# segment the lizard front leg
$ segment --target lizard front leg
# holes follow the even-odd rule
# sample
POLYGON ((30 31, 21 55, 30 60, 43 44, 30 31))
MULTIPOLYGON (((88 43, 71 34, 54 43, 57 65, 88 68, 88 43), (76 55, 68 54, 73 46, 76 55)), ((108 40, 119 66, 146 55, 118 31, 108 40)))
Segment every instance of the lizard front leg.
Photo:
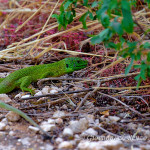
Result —
POLYGON ((26 76, 21 78, 16 82, 17 87, 18 85, 22 91, 27 91, 31 93, 31 94, 35 93, 33 92, 35 91, 30 88, 27 87, 31 84, 32 80, 32 77, 30 76, 26 76))

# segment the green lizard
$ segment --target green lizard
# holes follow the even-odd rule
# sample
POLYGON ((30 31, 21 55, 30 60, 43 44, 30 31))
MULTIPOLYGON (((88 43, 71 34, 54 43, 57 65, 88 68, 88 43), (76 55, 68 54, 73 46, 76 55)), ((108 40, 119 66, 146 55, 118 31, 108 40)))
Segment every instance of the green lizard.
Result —
POLYGON ((35 82, 39 79, 41 79, 47 77, 57 77, 65 74, 74 72, 74 71, 82 69, 86 67, 88 63, 86 60, 76 57, 69 57, 71 58, 66 58, 57 62, 49 64, 45 64, 34 66, 29 67, 18 70, 12 73, 5 78, 1 78, 0 81, 0 94, 4 93, 8 93, 15 89, 15 88, 19 88, 23 91, 28 91, 33 94, 33 90, 27 87, 32 83, 30 82, 35 82))
MULTIPOLYGON (((86 67, 88 62, 87 61, 77 57, 72 57, 70 58, 66 58, 62 60, 55 63, 50 64, 40 65, 29 67, 15 71, 5 78, 1 78, 0 81, 0 94, 2 93, 6 93, 11 92, 14 88, 19 87, 24 91, 28 91, 32 93, 32 90, 28 88, 29 84, 33 81, 37 81, 39 79, 44 78, 48 76, 52 76, 55 77, 63 75, 67 73, 71 73, 76 70, 79 70, 86 67)), ((23 112, 18 109, 7 104, 6 104, 0 100, 0 107, 14 112, 18 114, 28 121, 33 125, 37 127, 43 133, 45 137, 50 138, 52 137, 46 132, 36 123, 29 117, 23 112)))

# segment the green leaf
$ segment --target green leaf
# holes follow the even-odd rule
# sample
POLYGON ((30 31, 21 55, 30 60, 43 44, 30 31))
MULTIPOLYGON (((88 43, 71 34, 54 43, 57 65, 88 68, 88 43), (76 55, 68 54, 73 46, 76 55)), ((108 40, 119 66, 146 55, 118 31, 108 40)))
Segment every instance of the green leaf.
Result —
POLYGON ((83 4, 84 6, 88 6, 88 0, 83 0, 83 4))
POLYGON ((70 4, 74 3, 70 0, 68 0, 64 5, 64 10, 66 10, 70 5, 70 4))
POLYGON ((129 72, 133 64, 134 60, 132 57, 131 62, 128 66, 128 68, 127 66, 125 70, 125 74, 126 76, 129 72))
POLYGON ((129 0, 122 0, 121 3, 121 7, 123 16, 122 25, 126 32, 128 33, 132 33, 133 31, 133 22, 131 10, 130 5, 131 4, 127 1, 129 0))
POLYGON ((135 70, 137 68, 141 68, 141 65, 134 65, 135 70))
POLYGON ((64 8, 63 3, 60 7, 60 12, 64 12, 64 8))
POLYGON ((149 49, 150 47, 150 42, 145 42, 143 45, 144 50, 145 49, 149 49))
POLYGON ((92 20, 94 20, 94 17, 92 13, 90 11, 89 14, 89 18, 92 20))
POLYGON ((98 2, 96 1, 94 1, 91 6, 91 8, 93 8, 97 6, 98 4, 98 2))
POLYGON ((110 29, 106 28, 108 29, 106 29, 101 32, 96 36, 91 39, 92 44, 95 44, 100 43, 105 40, 108 39, 111 33, 110 34, 110 29))
POLYGON ((71 11, 67 11, 69 12, 66 12, 66 18, 68 22, 66 23, 69 24, 73 21, 73 16, 71 11))
POLYGON ((138 51, 135 58, 136 61, 141 59, 141 51, 138 51))
POLYGON ((150 62, 150 51, 147 56, 147 61, 150 62))
POLYGON ((131 53, 135 50, 133 49, 136 49, 136 46, 138 42, 130 42, 128 41, 127 43, 129 47, 128 48, 128 52, 131 53))
POLYGON ((110 19, 108 15, 104 13, 101 14, 101 19, 100 17, 102 25, 106 28, 108 27, 110 23, 110 19))
POLYGON ((123 30, 122 26, 119 22, 115 21, 114 20, 111 24, 111 26, 116 33, 121 36, 123 35, 123 30))
POLYGON ((58 17, 60 17, 56 14, 54 14, 50 17, 55 18, 58 20, 58 17))
POLYGON ((109 42, 107 45, 108 49, 109 48, 117 49, 117 45, 113 42, 109 42))
POLYGON ((138 74, 138 75, 133 78, 138 81, 140 78, 140 74, 138 74))
POLYGON ((86 23, 86 19, 89 13, 90 12, 87 12, 81 16, 79 20, 80 21, 82 22, 84 30, 85 29, 87 29, 86 23))

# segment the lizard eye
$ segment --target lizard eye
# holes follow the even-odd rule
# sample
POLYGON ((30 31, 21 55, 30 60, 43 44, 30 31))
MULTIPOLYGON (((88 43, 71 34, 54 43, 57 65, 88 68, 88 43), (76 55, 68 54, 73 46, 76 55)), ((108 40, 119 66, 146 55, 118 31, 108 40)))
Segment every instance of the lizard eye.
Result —
POLYGON ((67 63, 66 65, 67 69, 69 66, 67 63))
POLYGON ((80 63, 79 59, 77 62, 78 63, 80 63))

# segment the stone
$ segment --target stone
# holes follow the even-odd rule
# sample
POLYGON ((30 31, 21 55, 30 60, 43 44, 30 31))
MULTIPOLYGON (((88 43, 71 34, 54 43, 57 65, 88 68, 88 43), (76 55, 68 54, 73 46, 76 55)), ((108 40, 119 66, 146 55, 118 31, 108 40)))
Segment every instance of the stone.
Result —
POLYGON ((98 134, 98 132, 92 128, 90 128, 86 130, 80 135, 83 136, 97 136, 98 134))
POLYGON ((40 132, 39 131, 39 128, 32 126, 30 126, 27 128, 35 132, 36 133, 40 132))
POLYGON ((65 112, 63 111, 56 111, 55 113, 54 111, 53 118, 58 118, 65 117, 65 112))
POLYGON ((55 139, 55 141, 58 145, 59 144, 63 142, 63 139, 59 137, 55 139))
POLYGON ((32 96, 28 94, 29 95, 24 95, 20 98, 24 99, 22 98, 28 98, 32 96))
POLYGON ((2 122, 0 122, 0 131, 5 131, 6 129, 6 125, 8 125, 2 122))
POLYGON ((63 142, 59 144, 58 149, 72 149, 73 147, 72 143, 67 141, 63 141, 63 142))
POLYGON ((36 92, 34 96, 39 96, 43 95, 42 91, 38 91, 37 94, 36 92))
POLYGON ((80 119, 79 121, 75 120, 76 121, 71 121, 70 120, 69 125, 70 123, 69 128, 71 128, 74 133, 80 133, 84 131, 88 128, 88 120, 85 118, 80 119))
POLYGON ((42 90, 42 94, 49 94, 50 88, 49 86, 45 86, 42 90))
POLYGON ((10 131, 9 134, 11 136, 15 136, 15 132, 14 131, 10 131))
POLYGON ((73 132, 70 128, 66 127, 63 131, 63 133, 62 133, 65 138, 65 136, 72 137, 73 137, 73 132))
POLYGON ((10 103, 12 101, 8 96, 7 94, 0 94, 0 100, 5 103, 10 103))
POLYGON ((16 113, 12 111, 9 111, 6 115, 5 117, 9 120, 7 121, 15 122, 19 121, 21 117, 19 117, 21 116, 16 113))
POLYGON ((55 124, 50 124, 46 123, 48 124, 44 124, 40 126, 43 130, 47 132, 50 131, 54 131, 56 128, 55 124))
POLYGON ((113 122, 116 122, 120 120, 120 117, 114 116, 108 116, 108 119, 113 122))
POLYGON ((63 124, 63 119, 59 118, 58 118, 55 120, 56 124, 60 124, 59 125, 63 124))
POLYGON ((31 139, 28 137, 25 138, 17 140, 22 143, 22 144, 26 146, 30 146, 31 142, 30 143, 31 139))
POLYGON ((47 122, 50 124, 55 124, 55 120, 50 118, 49 118, 47 122))

